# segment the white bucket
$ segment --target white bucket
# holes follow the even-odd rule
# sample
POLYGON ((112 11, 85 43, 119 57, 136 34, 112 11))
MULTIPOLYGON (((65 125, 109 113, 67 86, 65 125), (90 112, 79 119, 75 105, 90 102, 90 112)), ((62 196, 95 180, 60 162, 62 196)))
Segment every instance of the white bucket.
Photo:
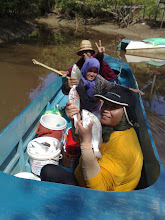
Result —
POLYGON ((43 114, 40 119, 40 123, 37 129, 36 134, 38 134, 38 136, 46 136, 53 137, 61 141, 61 139, 65 130, 67 124, 66 120, 62 117, 58 115, 54 114, 43 114))
POLYGON ((16 174, 13 176, 21 178, 34 180, 41 181, 41 179, 37 176, 32 173, 26 172, 21 172, 16 174))
POLYGON ((60 143, 57 139, 50 137, 38 137, 40 138, 36 138, 29 142, 29 143, 27 147, 27 152, 30 158, 30 163, 32 172, 37 175, 39 176, 41 171, 42 167, 47 164, 51 164, 58 165, 59 163, 59 159, 62 159, 62 156, 60 147, 60 143))

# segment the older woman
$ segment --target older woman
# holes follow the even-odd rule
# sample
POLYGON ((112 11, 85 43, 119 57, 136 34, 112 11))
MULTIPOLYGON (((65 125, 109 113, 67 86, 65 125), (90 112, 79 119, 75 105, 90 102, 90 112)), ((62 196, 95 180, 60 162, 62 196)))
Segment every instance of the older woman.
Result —
MULTIPOLYGON (((97 59, 99 61, 100 65, 100 69, 99 74, 107 80, 113 82, 118 82, 118 78, 117 75, 111 67, 105 62, 103 58, 104 58, 105 49, 102 45, 101 47, 101 40, 99 40, 99 44, 95 43, 98 50, 98 54, 97 52, 96 54, 92 47, 91 42, 88 40, 82 40, 80 44, 80 47, 78 53, 77 51, 77 55, 81 56, 81 57, 76 63, 80 70, 81 70, 82 67, 86 59, 90 58, 88 57, 93 57, 97 59)), ((66 77, 68 74, 70 77, 73 66, 71 67, 65 71, 60 71, 64 74, 63 77, 66 77)))

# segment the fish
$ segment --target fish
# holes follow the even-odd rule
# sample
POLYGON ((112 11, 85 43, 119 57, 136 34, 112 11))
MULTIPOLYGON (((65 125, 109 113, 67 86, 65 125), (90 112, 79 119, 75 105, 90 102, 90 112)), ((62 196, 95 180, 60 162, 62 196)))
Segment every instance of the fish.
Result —
MULTIPOLYGON (((80 98, 75 86, 74 86, 70 89, 69 94, 69 101, 71 101, 73 105, 76 105, 79 109, 80 107, 80 98)), ((78 118, 78 114, 75 114, 74 116, 73 114, 74 124, 75 129, 77 126, 78 118)))
POLYGON ((87 128, 90 123, 93 122, 94 122, 93 126, 92 127, 92 146, 94 153, 97 158, 102 158, 102 156, 100 152, 99 148, 101 145, 103 141, 102 138, 102 127, 99 119, 92 113, 84 109, 83 108, 81 115, 82 115, 82 119, 83 127, 86 128, 87 128))
POLYGON ((49 147, 43 144, 36 141, 32 141, 31 144, 30 151, 32 151, 32 153, 38 154, 42 154, 43 155, 47 153, 49 148, 49 147))
POLYGON ((79 68, 76 64, 74 64, 71 72, 71 77, 76 77, 79 82, 81 78, 81 72, 79 68))
POLYGON ((55 142, 51 140, 50 139, 48 144, 48 142, 39 142, 35 140, 32 140, 30 143, 29 148, 30 146, 29 150, 32 152, 30 153, 44 155, 51 154, 49 153, 56 151, 54 150, 58 150, 55 142))
MULTIPOLYGON (((80 107, 80 98, 78 93, 76 89, 77 85, 72 85, 74 86, 70 89, 69 94, 69 101, 71 101, 73 105, 76 105, 79 109, 80 107)), ((79 82, 81 78, 81 72, 77 65, 75 64, 74 64, 72 69, 71 76, 72 77, 76 77, 79 82)), ((75 115, 73 115, 74 122, 74 126, 76 129, 78 120, 78 116, 76 113, 75 115)))

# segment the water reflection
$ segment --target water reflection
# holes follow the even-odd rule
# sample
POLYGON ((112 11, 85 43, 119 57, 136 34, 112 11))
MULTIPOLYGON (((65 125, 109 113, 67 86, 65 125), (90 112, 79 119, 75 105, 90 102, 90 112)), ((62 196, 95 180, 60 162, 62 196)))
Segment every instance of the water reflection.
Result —
POLYGON ((152 113, 152 111, 155 112, 155 114, 164 116, 162 115, 164 115, 165 107, 165 102, 164 97, 155 95, 153 95, 153 99, 151 100, 147 100, 143 99, 143 104, 147 107, 145 108, 149 108, 152 113))
POLYGON ((54 73, 53 72, 49 73, 46 77, 46 78, 41 77, 41 79, 40 77, 41 83, 36 87, 38 88, 32 89, 31 90, 29 94, 29 98, 31 102, 32 101, 44 90, 49 86, 47 85, 50 85, 54 79, 55 80, 57 77, 58 76, 54 73))
MULTIPOLYGON (((165 82, 165 74, 164 76, 165 69, 165 65, 156 65, 150 64, 146 62, 137 62, 136 56, 135 58, 135 62, 128 63, 131 67, 134 73, 139 86, 139 88, 144 88, 145 96, 142 97, 143 102, 149 123, 155 143, 161 160, 164 164, 165 166, 165 152, 164 148, 165 132, 165 86, 164 88, 165 82)), ((122 54, 123 59, 125 59, 125 54, 122 54)))
MULTIPOLYGON (((65 29, 54 32, 50 29, 47 29, 41 25, 30 37, 4 45, 0 45, 0 68, 1 72, 0 91, 0 131, 15 117, 35 98, 56 78, 56 74, 42 67, 32 63, 32 59, 36 59, 38 61, 58 70, 62 69, 64 70, 73 64, 79 58, 76 54, 78 50, 81 39, 89 39, 92 43, 92 45, 100 39, 102 39, 102 44, 106 49, 106 53, 123 60, 127 62, 124 52, 119 53, 116 48, 124 36, 120 35, 109 35, 90 30, 83 30, 75 35, 75 30, 65 29)), ((136 63, 132 62, 128 65, 130 65, 134 73, 139 86, 139 88, 144 88, 145 96, 143 97, 143 101, 149 122, 157 148, 162 160, 165 161, 164 145, 165 133, 165 125, 164 121, 165 117, 165 78, 164 74, 165 70, 165 66, 155 66, 145 62, 136 63), (152 81, 155 74, 156 74, 156 78, 152 93, 151 92, 152 81)))

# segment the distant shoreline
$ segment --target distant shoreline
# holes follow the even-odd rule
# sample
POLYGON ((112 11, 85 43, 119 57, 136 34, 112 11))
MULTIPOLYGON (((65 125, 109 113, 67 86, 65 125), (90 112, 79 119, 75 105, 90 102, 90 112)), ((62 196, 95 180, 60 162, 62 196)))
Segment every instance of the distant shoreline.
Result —
POLYGON ((80 20, 78 24, 77 25, 75 20, 73 19, 69 19, 61 18, 61 16, 56 14, 50 14, 48 15, 31 21, 23 22, 8 19, 7 22, 2 20, 1 18, 0 33, 0 43, 3 43, 11 41, 25 36, 29 34, 34 30, 36 25, 41 24, 47 25, 49 27, 53 29, 57 29, 62 27, 79 28, 77 29, 84 28, 88 28, 108 34, 120 34, 124 36, 124 38, 135 40, 141 40, 149 38, 164 38, 165 36, 165 28, 159 29, 161 28, 157 27, 152 28, 146 23, 148 22, 143 22, 128 26, 127 28, 119 28, 119 26, 114 22, 99 22, 98 20, 97 24, 87 24, 84 26, 80 20))
MULTIPOLYGON (((165 38, 165 28, 159 29, 161 28, 157 27, 151 28, 150 25, 147 24, 147 20, 146 22, 139 23, 132 25, 131 25, 126 28, 119 28, 118 24, 117 24, 114 22, 99 22, 102 24, 88 24, 87 23, 86 28, 88 27, 97 31, 103 32, 107 34, 110 34, 117 33, 125 36, 125 38, 129 38, 133 40, 141 40, 149 38, 165 38)), ((48 25, 49 26, 52 28, 65 27, 69 27, 76 28, 76 25, 75 20, 72 20, 62 19, 58 16, 53 14, 51 14, 47 17, 42 17, 38 19, 36 19, 36 22, 48 25)), ((81 25, 77 27, 79 28, 83 27, 81 25)))

